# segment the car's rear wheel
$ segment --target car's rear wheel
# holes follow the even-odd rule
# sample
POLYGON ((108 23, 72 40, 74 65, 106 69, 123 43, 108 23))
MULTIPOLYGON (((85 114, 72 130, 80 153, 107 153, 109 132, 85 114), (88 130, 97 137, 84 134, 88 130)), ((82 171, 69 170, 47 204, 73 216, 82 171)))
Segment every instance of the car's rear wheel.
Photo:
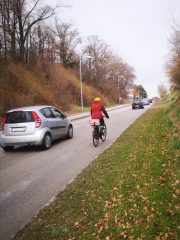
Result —
POLYGON ((73 127, 70 125, 68 129, 68 131, 66 137, 69 139, 73 138, 73 127))
POLYGON ((7 147, 2 147, 4 151, 9 152, 14 150, 14 146, 5 146, 7 147))
POLYGON ((46 133, 43 140, 42 147, 44 150, 47 150, 51 148, 52 144, 52 139, 49 133, 46 133))

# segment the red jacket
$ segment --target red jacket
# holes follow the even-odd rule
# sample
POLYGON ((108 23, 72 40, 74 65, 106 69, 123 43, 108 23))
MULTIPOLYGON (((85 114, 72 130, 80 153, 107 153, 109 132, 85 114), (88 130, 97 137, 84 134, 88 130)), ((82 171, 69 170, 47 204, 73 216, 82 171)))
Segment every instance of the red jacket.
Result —
POLYGON ((103 117, 103 112, 104 114, 108 119, 109 117, 106 110, 105 109, 102 103, 98 101, 94 101, 91 105, 91 118, 94 119, 102 119, 103 117))

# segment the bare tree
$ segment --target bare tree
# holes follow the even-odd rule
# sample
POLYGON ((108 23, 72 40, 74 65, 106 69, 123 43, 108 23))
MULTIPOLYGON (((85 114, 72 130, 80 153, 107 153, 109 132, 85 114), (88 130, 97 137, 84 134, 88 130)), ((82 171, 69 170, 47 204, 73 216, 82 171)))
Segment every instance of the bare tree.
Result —
POLYGON ((112 55, 111 59, 108 66, 109 76, 106 82, 109 83, 110 86, 115 88, 117 90, 113 94, 117 95, 116 100, 117 98, 119 102, 119 97, 123 98, 127 98, 129 91, 132 87, 134 84, 134 80, 136 77, 134 73, 134 69, 122 60, 119 56, 115 55, 112 55))
POLYGON ((171 54, 170 59, 167 65, 167 72, 169 76, 171 85, 175 88, 180 89, 180 23, 174 26, 174 31, 172 35, 170 40, 171 48, 171 54))
POLYGON ((7 0, 2 0, 0 3, 0 23, 1 21, 0 27, 1 45, 2 53, 4 49, 4 53, 5 57, 7 60, 8 52, 11 56, 15 56, 16 54, 16 42, 17 38, 16 29, 17 19, 15 15, 14 6, 14 2, 11 0, 5 1, 7 0))
POLYGON ((64 23, 58 24, 57 19, 55 25, 56 26, 57 38, 56 45, 58 52, 60 60, 60 62, 65 66, 63 67, 73 68, 76 63, 75 58, 74 56, 76 55, 75 50, 78 45, 79 44, 81 43, 81 39, 79 38, 79 34, 77 30, 76 29, 72 29, 72 25, 67 23, 64 23))
POLYGON ((162 83, 158 85, 158 91, 159 95, 161 98, 165 96, 167 92, 167 90, 166 86, 162 83))
POLYGON ((88 37, 88 43, 84 51, 87 55, 91 56, 91 82, 94 86, 99 87, 104 79, 106 79, 108 72, 107 65, 108 65, 112 55, 109 45, 105 43, 105 42, 101 40, 96 36, 90 36, 92 37, 88 37))
POLYGON ((31 28, 37 23, 49 18, 55 14, 55 11, 50 6, 46 6, 39 8, 36 10, 38 4, 40 0, 36 0, 35 4, 32 7, 26 14, 24 11, 25 5, 27 0, 15 0, 14 2, 18 21, 19 31, 19 48, 20 58, 23 59, 24 59, 24 55, 25 49, 24 45, 29 33, 31 28))
POLYGON ((40 22, 49 18, 55 14, 55 10, 49 6, 38 7, 40 0, 33 1, 31 0, 2 0, 0 4, 1 18, 1 36, 3 32, 3 38, 5 53, 7 53, 8 49, 13 57, 17 55, 21 60, 25 60, 25 45, 28 40, 28 36, 33 26, 40 22), (28 8, 30 5, 31 7, 28 11, 28 8))
POLYGON ((91 84, 109 96, 114 100, 119 102, 120 97, 126 98, 128 94, 129 90, 132 86, 135 78, 134 69, 126 63, 122 61, 122 59, 112 53, 110 46, 96 36, 92 36, 88 38, 88 43, 84 50, 84 53, 91 56, 91 63, 89 68, 88 63, 84 63, 83 69, 84 77, 89 84, 91 84))

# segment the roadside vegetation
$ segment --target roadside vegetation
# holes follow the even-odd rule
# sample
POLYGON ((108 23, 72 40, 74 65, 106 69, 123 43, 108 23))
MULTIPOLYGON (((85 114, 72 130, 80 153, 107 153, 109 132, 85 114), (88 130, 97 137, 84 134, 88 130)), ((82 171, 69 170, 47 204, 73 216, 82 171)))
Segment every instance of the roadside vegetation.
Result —
POLYGON ((17 240, 48 239, 78 240, 97 239, 109 240, 124 239, 154 239, 158 240, 163 239, 180 239, 178 222, 179 218, 179 178, 180 142, 179 136, 180 136, 179 126, 180 116, 180 99, 178 94, 175 95, 170 103, 165 99, 157 103, 142 116, 129 128, 125 131, 113 145, 104 152, 95 160, 70 184, 59 194, 54 202, 40 211, 38 215, 13 238, 17 240))
POLYGON ((80 74, 82 77, 84 106, 89 106, 94 97, 100 96, 106 105, 119 103, 119 99, 128 99, 129 89, 133 86, 135 78, 135 70, 119 56, 115 54, 109 45, 97 36, 90 36, 82 40, 77 30, 72 24, 60 21, 56 16, 57 9, 65 7, 61 0, 59 2, 59 6, 53 8, 38 0, 4 0, 0 2, 0 94, 1 98, 0 105, 0 117, 2 117, 3 113, 12 108, 30 105, 48 104, 53 105, 66 112, 69 111, 74 112, 77 106, 81 106, 80 87, 80 74), (79 49, 82 42, 83 48, 79 49))
MULTIPOLYGON (((0 112, 2 114, 6 111, 12 108, 23 106, 36 105, 53 105, 59 108, 63 111, 68 112, 81 112, 81 108, 78 108, 79 104, 80 94, 80 82, 77 76, 71 71, 69 71, 62 66, 58 65, 49 64, 48 66, 41 64, 34 66, 31 70, 21 64, 12 63, 7 66, 1 64, 0 71, 0 80, 1 84, 0 93, 1 97, 0 112)), ((101 92, 85 83, 83 83, 83 98, 85 105, 89 106, 95 96, 101 96, 105 104, 108 105, 114 101, 110 100, 101 92)))

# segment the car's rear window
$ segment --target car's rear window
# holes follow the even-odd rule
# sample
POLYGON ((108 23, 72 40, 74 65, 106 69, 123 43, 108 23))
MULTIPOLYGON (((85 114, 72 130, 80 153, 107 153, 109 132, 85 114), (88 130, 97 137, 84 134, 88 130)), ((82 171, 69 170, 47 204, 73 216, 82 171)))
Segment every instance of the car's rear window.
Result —
POLYGON ((19 123, 30 122, 34 122, 34 119, 31 111, 15 111, 7 113, 6 114, 6 122, 7 124, 14 123, 19 123))

